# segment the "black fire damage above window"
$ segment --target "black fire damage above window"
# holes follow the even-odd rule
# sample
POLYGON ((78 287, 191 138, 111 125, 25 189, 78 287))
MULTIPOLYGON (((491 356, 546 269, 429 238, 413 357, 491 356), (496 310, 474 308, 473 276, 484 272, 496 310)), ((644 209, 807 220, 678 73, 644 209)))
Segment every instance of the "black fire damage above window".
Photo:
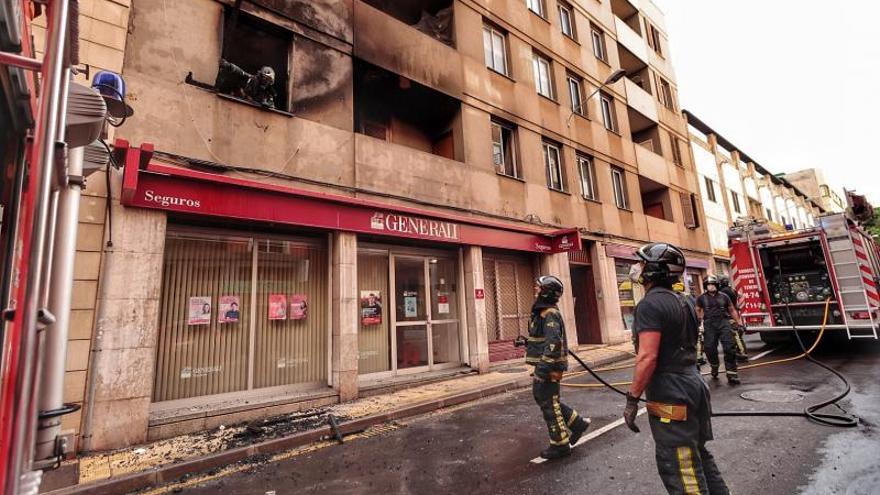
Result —
POLYGON ((450 46, 455 46, 453 28, 453 0, 413 0, 409 1, 391 0, 365 0, 366 3, 428 35, 450 46))

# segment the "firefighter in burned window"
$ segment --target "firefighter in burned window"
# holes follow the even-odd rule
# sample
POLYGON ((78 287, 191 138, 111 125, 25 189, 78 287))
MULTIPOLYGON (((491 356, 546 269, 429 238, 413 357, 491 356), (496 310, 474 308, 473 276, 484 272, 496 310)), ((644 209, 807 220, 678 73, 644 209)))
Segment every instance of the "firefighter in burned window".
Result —
POLYGON ((276 91, 275 86, 275 70, 268 66, 264 66, 255 74, 250 74, 236 65, 221 58, 215 86, 217 91, 250 101, 266 108, 275 108, 276 91))
POLYGON ((706 448, 706 442, 712 439, 710 392, 696 368, 696 345, 699 328, 695 307, 692 301, 673 290, 673 284, 680 280, 686 265, 684 254, 675 246, 663 242, 644 245, 636 254, 640 260, 638 276, 647 293, 635 308, 633 337, 637 354, 634 376, 628 393, 623 418, 629 428, 636 433, 640 431, 635 422, 641 394, 645 391, 650 426, 655 445, 655 453, 658 472, 669 494, 730 495, 729 490, 711 454, 706 448))
POLYGON ((705 285, 706 291, 697 300, 697 315, 703 323, 703 330, 705 347, 704 351, 709 362, 712 378, 717 380, 719 373, 719 366, 718 345, 720 340, 723 352, 726 376, 729 384, 734 385, 740 384, 740 380, 737 372, 736 347, 731 320, 737 326, 741 325, 739 315, 733 303, 728 296, 719 291, 719 282, 716 276, 708 276, 705 285))
MULTIPOLYGON (((563 319, 557 304, 563 293, 563 284, 557 277, 544 275, 538 278, 535 284, 535 292, 536 300, 532 308, 528 338, 524 340, 527 346, 526 359, 527 364, 534 366, 533 381, 533 396, 541 410, 549 431, 550 446, 540 453, 544 459, 553 459, 563 457, 569 454, 571 445, 575 445, 589 426, 589 421, 581 416, 573 409, 560 401, 560 384, 563 374, 567 369, 567 344, 563 319)), ((519 345, 524 344, 522 336, 519 340, 519 345)))
MULTIPOLYGON (((739 324, 731 318, 730 322, 733 329, 733 335, 736 346, 736 358, 737 362, 748 362, 749 359, 747 355, 744 337, 745 333, 745 328, 743 324, 739 324)), ((728 296, 736 309, 739 310, 738 301, 738 295, 735 289, 731 286, 730 279, 727 275, 721 274, 718 278, 720 292, 728 296)))

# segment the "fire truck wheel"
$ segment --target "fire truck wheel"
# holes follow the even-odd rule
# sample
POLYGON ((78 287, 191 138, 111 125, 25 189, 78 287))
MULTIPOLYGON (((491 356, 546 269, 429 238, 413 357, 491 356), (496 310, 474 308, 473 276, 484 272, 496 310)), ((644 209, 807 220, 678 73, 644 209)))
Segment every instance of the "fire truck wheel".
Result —
POLYGON ((760 339, 765 343, 771 345, 775 345, 786 344, 793 340, 793 336, 788 332, 773 331, 775 332, 760 332, 760 339))

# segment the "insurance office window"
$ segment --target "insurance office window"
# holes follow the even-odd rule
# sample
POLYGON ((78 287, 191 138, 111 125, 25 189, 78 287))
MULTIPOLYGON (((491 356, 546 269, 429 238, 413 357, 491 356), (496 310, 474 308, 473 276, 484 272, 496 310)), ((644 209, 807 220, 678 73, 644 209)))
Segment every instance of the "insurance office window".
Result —
POLYGON ((554 95, 552 79, 551 64, 550 60, 536 53, 533 56, 533 65, 536 89, 537 93, 548 98, 553 99, 554 95))
POLYGON ((591 36, 594 56, 603 61, 607 62, 607 52, 605 42, 605 36, 602 30, 594 24, 591 24, 591 36))
POLYGON ((530 10, 541 17, 545 17, 544 0, 526 0, 527 5, 530 10))
POLYGON ((494 27, 489 25, 484 25, 483 30, 484 48, 485 62, 487 67, 504 75, 508 75, 508 70, 506 56, 506 37, 505 33, 494 27))
POLYGON ((574 9, 568 4, 560 1, 558 5, 560 20, 560 25, 562 33, 566 36, 572 39, 576 39, 574 9))
POLYGON ((560 147, 554 143, 544 141, 543 148, 544 159, 547 171, 548 188, 559 191, 565 191, 565 176, 561 159, 560 147))
POLYGON ((715 189, 714 181, 708 177, 704 177, 705 185, 707 193, 707 199, 712 202, 717 202, 717 199, 715 189))
POLYGON ((600 93, 600 100, 603 122, 606 129, 616 133, 618 130, 616 119, 616 115, 614 107, 614 98, 605 93, 600 93))
POLYGON ((499 121, 493 120, 491 123, 491 130, 493 162, 496 169, 497 173, 516 178, 520 178, 520 174, 516 160, 515 145, 515 126, 499 121))
POLYGON ((626 185, 625 171, 623 169, 616 167, 612 167, 611 172, 612 184, 615 202, 616 206, 621 209, 629 209, 628 196, 626 185))
POLYGON ((593 162, 591 158, 585 155, 578 154, 577 159, 578 169, 581 183, 582 195, 584 199, 595 200, 597 199, 595 182, 595 172, 593 162))

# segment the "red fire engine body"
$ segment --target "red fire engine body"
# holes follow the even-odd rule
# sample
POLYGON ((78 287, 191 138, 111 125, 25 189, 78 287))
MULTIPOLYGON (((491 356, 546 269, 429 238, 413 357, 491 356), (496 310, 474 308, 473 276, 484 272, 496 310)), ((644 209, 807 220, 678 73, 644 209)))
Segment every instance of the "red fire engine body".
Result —
POLYGON ((845 330, 849 338, 877 338, 880 324, 880 294, 878 288, 880 269, 880 249, 874 239, 843 213, 823 215, 815 228, 772 234, 766 224, 739 225, 729 232, 733 284, 740 297, 740 311, 750 332, 760 332, 764 340, 775 340, 771 332, 820 329, 824 323, 828 330, 845 330), (825 314, 826 305, 828 309, 827 322, 825 314))

